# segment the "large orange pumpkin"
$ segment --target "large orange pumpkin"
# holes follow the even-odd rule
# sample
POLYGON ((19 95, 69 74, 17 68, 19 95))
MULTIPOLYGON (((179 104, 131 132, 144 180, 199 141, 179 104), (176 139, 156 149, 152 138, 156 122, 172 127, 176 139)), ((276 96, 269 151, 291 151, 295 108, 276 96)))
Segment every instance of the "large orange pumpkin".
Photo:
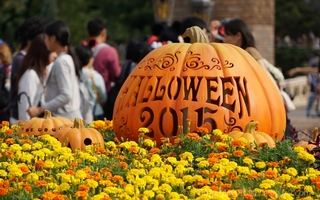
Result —
POLYGON ((54 135, 56 131, 57 131, 65 127, 72 127, 74 123, 70 120, 66 118, 60 117, 52 117, 51 112, 47 110, 45 110, 43 118, 32 118, 31 120, 27 121, 21 123, 21 126, 18 132, 20 134, 26 133, 30 136, 37 136, 41 135, 46 134, 54 135))
POLYGON ((69 147, 74 150, 77 149, 85 150, 87 145, 96 145, 100 147, 104 147, 104 139, 100 132, 93 128, 86 128, 81 118, 76 118, 74 121, 74 125, 72 128, 68 127, 64 128, 57 132, 54 136, 56 138, 61 142, 63 146, 65 146, 69 147))
POLYGON ((202 126, 212 130, 218 128, 227 133, 233 130, 243 131, 248 121, 255 120, 260 121, 260 131, 269 134, 278 134, 278 139, 282 138, 286 123, 285 109, 281 95, 276 85, 253 57, 241 48, 230 44, 208 43, 205 36, 199 37, 203 42, 197 42, 197 34, 204 34, 201 30, 189 35, 192 43, 178 43, 168 44, 153 50, 136 66, 121 88, 116 100, 113 115, 114 129, 118 137, 131 140, 137 140, 139 127, 147 127, 150 131, 146 136, 160 143, 162 137, 172 137, 180 134, 178 126, 182 124, 184 135, 188 132, 188 123, 191 119, 191 132, 202 126))

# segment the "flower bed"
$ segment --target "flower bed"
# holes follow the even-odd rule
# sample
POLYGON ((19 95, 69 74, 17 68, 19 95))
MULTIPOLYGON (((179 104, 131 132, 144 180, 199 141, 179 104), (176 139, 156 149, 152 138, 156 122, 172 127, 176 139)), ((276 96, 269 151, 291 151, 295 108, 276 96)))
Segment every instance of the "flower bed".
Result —
POLYGON ((149 139, 142 138, 148 129, 140 128, 141 136, 138 142, 128 141, 119 141, 114 135, 111 121, 95 121, 90 126, 99 130, 103 134, 106 141, 105 148, 93 145, 87 147, 86 151, 74 151, 61 145, 56 139, 48 135, 36 137, 16 134, 18 127, 3 122, 0 131, 1 139, 0 178, 0 199, 41 199, 45 200, 78 199, 203 199, 279 199, 287 200, 294 199, 320 199, 320 173, 316 168, 314 156, 308 153, 301 147, 292 148, 293 142, 289 140, 277 142, 276 147, 271 149, 264 145, 253 147, 245 139, 233 140, 218 129, 208 134, 206 129, 200 128, 198 133, 191 133, 177 137, 172 145, 165 137, 161 146, 157 148, 155 143, 149 139))

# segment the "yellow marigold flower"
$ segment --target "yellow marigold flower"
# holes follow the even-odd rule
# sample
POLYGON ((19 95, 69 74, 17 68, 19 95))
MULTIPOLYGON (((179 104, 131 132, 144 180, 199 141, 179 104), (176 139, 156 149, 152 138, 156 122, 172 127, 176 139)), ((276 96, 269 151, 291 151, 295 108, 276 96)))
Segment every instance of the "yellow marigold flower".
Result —
POLYGON ((238 192, 235 190, 228 190, 227 192, 228 196, 232 199, 237 199, 238 197, 238 192))
POLYGON ((253 166, 254 164, 252 159, 248 157, 245 157, 243 160, 244 163, 250 166, 253 166))
POLYGON ((313 187, 309 185, 307 185, 303 187, 305 192, 307 192, 313 195, 314 195, 313 187))
POLYGON ((104 121, 102 120, 95 120, 97 121, 93 121, 90 125, 91 128, 101 129, 106 127, 106 125, 104 121))
POLYGON ((300 146, 297 146, 293 148, 295 152, 299 152, 297 153, 304 151, 305 151, 304 147, 300 146))
POLYGON ((262 181, 262 183, 266 183, 272 185, 270 186, 275 186, 275 181, 271 179, 266 179, 262 181))
POLYGON ((190 175, 184 175, 182 178, 183 181, 187 183, 193 183, 193 177, 190 175))
POLYGON ((155 193, 151 190, 146 190, 142 193, 149 199, 150 199, 154 197, 155 195, 155 193))
POLYGON ((142 127, 138 129, 138 132, 142 133, 146 134, 144 133, 149 133, 149 129, 145 127, 142 127))
POLYGON ((150 139, 144 139, 143 141, 143 145, 147 147, 154 147, 155 146, 155 142, 150 139))
POLYGON ((171 200, 174 199, 180 199, 180 197, 179 193, 175 192, 170 192, 169 197, 171 200))
POLYGON ((35 173, 31 173, 26 176, 28 177, 26 177, 29 182, 34 182, 38 180, 39 180, 39 176, 35 173))
POLYGON ((26 143, 22 145, 22 149, 23 151, 27 151, 31 150, 31 145, 27 143, 26 143))
POLYGON ((43 143, 39 141, 37 142, 32 144, 32 148, 35 149, 41 149, 43 147, 43 143))
POLYGON ((238 165, 237 170, 240 174, 245 174, 246 175, 250 173, 250 169, 247 167, 239 166, 238 165))
POLYGON ((237 140, 241 140, 239 141, 243 142, 243 146, 246 146, 244 145, 248 144, 248 140, 246 138, 242 137, 241 137, 237 140))
POLYGON ((216 136, 220 136, 224 133, 222 131, 218 129, 215 129, 211 132, 216 136))
POLYGON ((293 194, 285 192, 286 193, 284 193, 279 196, 279 200, 294 200, 293 194))
POLYGON ((177 159, 174 157, 168 157, 167 160, 171 165, 175 166, 177 162, 177 159))
POLYGON ((260 188, 265 189, 270 189, 272 186, 270 184, 266 183, 261 183, 259 186, 260 188))
POLYGON ((168 184, 164 183, 165 184, 160 185, 158 189, 158 193, 162 194, 169 193, 172 191, 172 187, 168 184))
POLYGON ((45 168, 53 168, 54 167, 54 163, 50 160, 46 160, 45 163, 45 168))
POLYGON ((276 191, 272 190, 266 190, 265 189, 264 194, 268 199, 277 199, 278 197, 278 195, 276 191))
POLYGON ((7 175, 11 178, 16 177, 22 177, 23 176, 23 172, 19 168, 15 166, 16 167, 13 167, 7 170, 9 170, 9 175, 7 175))
POLYGON ((308 177, 306 176, 299 176, 298 178, 297 176, 297 181, 300 182, 302 182, 308 179, 308 177))
POLYGON ((62 192, 70 190, 71 187, 70 186, 68 183, 62 183, 58 186, 57 190, 60 192, 62 192))
POLYGON ((226 134, 222 134, 220 137, 220 139, 224 142, 232 141, 234 139, 232 138, 228 135, 226 134))
POLYGON ((286 173, 292 176, 293 177, 295 177, 298 173, 296 169, 291 167, 287 169, 286 168, 286 173))
POLYGON ((128 195, 133 196, 135 193, 135 189, 133 185, 131 184, 127 184, 125 187, 125 191, 128 195))
POLYGON ((22 147, 18 144, 14 144, 10 146, 9 149, 14 152, 17 152, 22 150, 22 147))
POLYGON ((86 172, 82 170, 78 170, 75 175, 75 178, 81 179, 82 180, 86 178, 87 177, 87 173, 86 172))
POLYGON ((172 173, 173 169, 173 167, 171 165, 165 164, 162 166, 163 171, 167 172, 168 173, 172 173))
MULTIPOLYGON (((92 200, 100 200, 104 198, 106 196, 102 194, 98 194, 96 195, 95 195, 91 198, 89 199, 92 200)), ((125 199, 125 198, 124 197, 124 199, 125 199)))
POLYGON ((200 175, 194 175, 193 178, 193 182, 202 181, 203 179, 204 178, 200 175))
POLYGON ((204 161, 201 161, 197 164, 199 168, 202 168, 200 169, 204 168, 209 167, 209 162, 206 160, 202 160, 204 161))
POLYGON ((289 182, 291 180, 291 176, 287 174, 282 174, 279 178, 280 181, 284 183, 289 182))
POLYGON ((165 200, 166 199, 164 195, 162 194, 157 194, 155 198, 157 200, 165 200))
POLYGON ((110 141, 106 143, 106 148, 111 149, 116 148, 116 144, 112 141, 110 141))
POLYGON ((87 186, 89 186, 89 187, 94 189, 98 187, 98 182, 92 179, 87 179, 86 182, 87 186))
POLYGON ((303 200, 314 200, 314 198, 310 196, 305 196, 307 197, 303 197, 303 200))
POLYGON ((6 171, 1 169, 0 172, 0 176, 3 177, 7 177, 7 172, 6 171))
POLYGON ((1 143, 0 149, 3 150, 7 149, 8 147, 9 146, 5 143, 1 143))
POLYGON ((191 163, 192 162, 194 158, 191 152, 185 152, 179 155, 182 160, 186 160, 191 163))
POLYGON ((255 165, 258 169, 262 169, 266 167, 266 163, 262 161, 258 162, 256 162, 255 165))

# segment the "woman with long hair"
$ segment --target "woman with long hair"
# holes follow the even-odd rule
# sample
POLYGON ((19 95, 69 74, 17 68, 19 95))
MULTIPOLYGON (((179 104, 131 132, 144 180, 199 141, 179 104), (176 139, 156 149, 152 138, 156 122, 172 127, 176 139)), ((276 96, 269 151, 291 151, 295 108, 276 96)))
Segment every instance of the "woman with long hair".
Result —
POLYGON ((17 75, 17 88, 19 100, 18 101, 18 112, 19 120, 28 120, 31 118, 27 112, 28 108, 30 107, 29 102, 34 106, 39 106, 44 92, 46 76, 47 76, 53 61, 56 53, 48 51, 45 44, 45 38, 44 34, 40 34, 33 39, 28 52, 22 61, 17 75))
POLYGON ((78 78, 80 75, 80 66, 73 48, 70 44, 70 31, 68 25, 64 21, 58 20, 53 22, 52 22, 45 27, 45 43, 48 50, 57 53, 57 57, 54 62, 50 73, 47 82, 45 94, 45 102, 40 106, 33 106, 28 109, 28 112, 31 117, 37 116, 47 110, 51 111, 54 116, 61 116, 72 120, 76 117, 83 118, 80 109, 80 93, 79 89, 78 78))

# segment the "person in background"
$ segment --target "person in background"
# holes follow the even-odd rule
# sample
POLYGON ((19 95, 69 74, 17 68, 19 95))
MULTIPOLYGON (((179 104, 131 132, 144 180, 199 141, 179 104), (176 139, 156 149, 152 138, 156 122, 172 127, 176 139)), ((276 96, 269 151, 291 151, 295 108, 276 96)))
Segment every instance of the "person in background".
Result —
POLYGON ((19 52, 13 57, 12 65, 10 83, 10 103, 9 107, 10 111, 10 122, 16 124, 17 124, 18 117, 18 113, 17 84, 17 76, 21 62, 24 57, 27 53, 33 39, 38 35, 43 32, 44 27, 45 23, 41 18, 36 17, 33 17, 26 19, 17 30, 16 33, 19 40, 20 45, 19 52))
POLYGON ((215 42, 222 43, 224 38, 221 36, 225 33, 221 31, 225 31, 223 29, 223 27, 220 21, 218 20, 213 20, 210 22, 209 33, 209 41, 211 42, 215 42), (221 32, 221 34, 218 33, 221 32))
MULTIPOLYGON (((299 73, 308 75, 307 78, 308 83, 310 86, 308 101, 306 109, 306 116, 309 117, 311 116, 311 112, 314 102, 317 101, 317 105, 318 103, 319 89, 316 87, 318 87, 320 83, 319 74, 319 64, 320 60, 319 58, 320 56, 316 53, 315 52, 309 62, 309 66, 305 67, 296 67, 291 69, 287 72, 290 77, 291 77, 299 73)), ((320 114, 318 109, 319 105, 318 104, 316 107, 316 113, 319 117, 319 113, 320 114)))
MULTIPOLYGON (((289 111, 289 105, 293 105, 290 98, 284 98, 288 96, 287 95, 280 86, 280 82, 285 79, 281 71, 270 63, 264 58, 262 56, 255 46, 255 41, 253 36, 247 25, 243 20, 239 19, 232 19, 224 24, 224 43, 229 43, 240 47, 249 53, 260 65, 265 71, 272 81, 279 90, 279 95, 282 95, 284 107, 287 114, 289 111)), ((291 131, 293 128, 287 115, 287 120, 285 133, 286 137, 292 137, 291 131)))
POLYGON ((80 92, 78 80, 80 76, 80 66, 76 55, 70 43, 70 31, 66 22, 59 20, 52 22, 45 27, 45 43, 48 50, 57 53, 57 57, 54 61, 51 71, 47 80, 45 95, 45 102, 40 106, 31 106, 28 110, 30 117, 38 116, 46 110, 51 111, 53 116, 65 117, 73 121, 76 117, 83 118, 80 109, 80 92))
POLYGON ((93 112, 94 120, 102 120, 104 119, 104 115, 103 106, 107 99, 107 95, 105 86, 103 78, 100 73, 98 73, 95 69, 94 71, 93 65, 94 61, 93 54, 90 47, 87 46, 87 44, 79 44, 76 48, 76 53, 80 61, 80 64, 82 68, 82 72, 80 78, 82 82, 84 82, 89 92, 90 98, 90 103, 91 109, 93 112))
POLYGON ((31 44, 27 54, 23 59, 17 75, 18 89, 17 87, 18 95, 18 112, 19 120, 25 121, 31 119, 27 111, 30 106, 28 100, 34 106, 41 106, 41 103, 46 82, 46 79, 52 66, 53 61, 56 56, 56 52, 50 52, 46 47, 45 42, 45 38, 44 34, 40 34, 34 38, 31 44))
MULTIPOLYGON (((107 28, 106 23, 102 20, 98 18, 95 18, 90 20, 87 24, 87 30, 89 37, 88 46, 92 48, 93 53, 94 61, 93 65, 94 69, 102 75, 108 95, 109 96, 111 89, 114 85, 115 81, 119 78, 121 72, 121 68, 119 62, 119 57, 117 52, 115 48, 107 44, 106 45, 107 35, 107 28)), ((105 117, 113 113, 113 108, 108 105, 115 103, 110 101, 110 97, 108 99, 104 106, 104 113, 105 117)))
POLYGON ((9 121, 10 115, 8 108, 9 102, 10 81, 10 77, 11 61, 12 58, 11 51, 8 45, 1 40, 0 45, 0 124, 2 120, 3 121, 9 121))

